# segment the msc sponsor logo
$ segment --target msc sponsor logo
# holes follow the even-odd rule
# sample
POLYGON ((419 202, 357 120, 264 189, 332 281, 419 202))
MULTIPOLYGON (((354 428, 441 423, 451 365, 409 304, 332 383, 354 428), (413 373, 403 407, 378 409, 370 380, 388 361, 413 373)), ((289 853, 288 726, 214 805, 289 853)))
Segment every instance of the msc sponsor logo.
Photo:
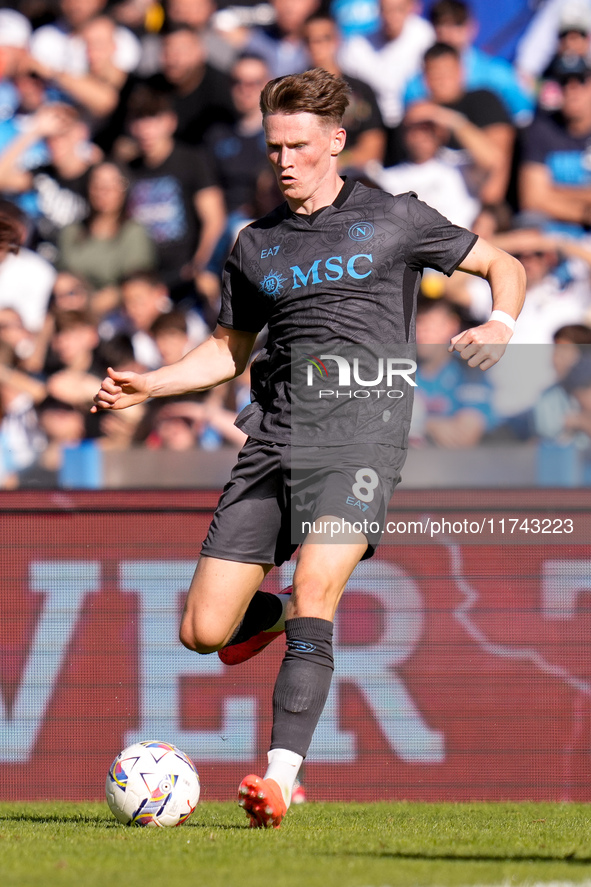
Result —
POLYGON ((357 254, 344 261, 343 256, 332 256, 324 261, 320 259, 315 260, 308 270, 304 271, 297 265, 290 268, 293 273, 293 290, 304 286, 311 286, 318 285, 324 281, 338 281, 345 275, 356 280, 366 279, 372 272, 373 256, 369 254, 357 254))
POLYGON ((365 242, 369 240, 374 236, 375 230, 373 224, 369 222, 363 221, 354 224, 349 229, 348 234, 349 238, 357 242, 365 242))
POLYGON ((287 281, 287 278, 283 277, 280 272, 276 272, 272 269, 262 280, 259 285, 259 291, 273 298, 277 298, 282 292, 287 281))

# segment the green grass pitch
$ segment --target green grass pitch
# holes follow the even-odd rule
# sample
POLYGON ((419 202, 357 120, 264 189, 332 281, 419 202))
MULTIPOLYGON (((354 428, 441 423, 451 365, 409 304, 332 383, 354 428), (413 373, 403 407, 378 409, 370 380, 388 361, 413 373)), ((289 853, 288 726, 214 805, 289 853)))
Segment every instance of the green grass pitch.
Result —
POLYGON ((470 887, 477 885, 556 887, 584 884, 591 887, 591 805, 547 804, 328 804, 312 803, 292 808, 279 831, 248 830, 244 814, 235 804, 201 803, 185 826, 174 829, 144 829, 117 824, 105 804, 39 803, 4 803, 0 805, 0 882, 3 887, 52 887, 59 884, 80 887, 174 887, 187 884, 196 887, 386 887, 470 887))

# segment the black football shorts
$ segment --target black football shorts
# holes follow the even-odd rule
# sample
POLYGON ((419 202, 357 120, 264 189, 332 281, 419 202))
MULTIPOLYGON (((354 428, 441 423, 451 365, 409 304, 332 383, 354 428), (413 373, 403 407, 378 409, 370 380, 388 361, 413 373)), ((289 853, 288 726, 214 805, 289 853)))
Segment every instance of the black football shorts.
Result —
POLYGON ((304 539, 323 541, 328 537, 337 544, 347 540, 336 524, 324 527, 324 533, 317 536, 320 518, 328 516, 342 519, 344 531, 365 534, 368 544, 364 559, 372 556, 383 534, 388 505, 406 458, 406 450, 382 444, 373 444, 291 448, 288 444, 270 443, 248 438, 232 471, 230 479, 224 488, 202 548, 202 555, 240 562, 279 565, 288 560, 304 539))

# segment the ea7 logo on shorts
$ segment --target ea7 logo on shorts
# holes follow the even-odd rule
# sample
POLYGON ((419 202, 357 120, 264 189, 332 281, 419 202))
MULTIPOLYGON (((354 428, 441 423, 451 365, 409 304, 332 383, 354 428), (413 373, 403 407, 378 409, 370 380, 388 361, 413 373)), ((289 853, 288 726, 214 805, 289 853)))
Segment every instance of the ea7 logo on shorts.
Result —
POLYGON ((369 240, 374 236, 375 230, 373 224, 369 222, 363 221, 354 224, 349 228, 348 235, 351 239, 357 242, 365 242, 369 240))
POLYGON ((263 248, 261 252, 261 259, 272 257, 277 255, 280 249, 280 245, 276 245, 268 248, 263 248))
POLYGON ((352 496, 348 496, 346 499, 346 504, 354 507, 358 507, 362 512, 366 512, 369 508, 369 505, 357 499, 352 496))

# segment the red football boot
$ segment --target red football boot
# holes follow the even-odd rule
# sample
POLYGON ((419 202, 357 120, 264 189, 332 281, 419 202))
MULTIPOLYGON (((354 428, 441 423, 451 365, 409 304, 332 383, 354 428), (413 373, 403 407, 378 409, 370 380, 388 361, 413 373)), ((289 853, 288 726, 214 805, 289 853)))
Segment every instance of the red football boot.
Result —
POLYGON ((263 779, 251 773, 243 779, 239 788, 239 805, 245 810, 250 820, 250 828, 279 828, 282 821, 287 811, 287 807, 279 786, 273 779, 263 779))

